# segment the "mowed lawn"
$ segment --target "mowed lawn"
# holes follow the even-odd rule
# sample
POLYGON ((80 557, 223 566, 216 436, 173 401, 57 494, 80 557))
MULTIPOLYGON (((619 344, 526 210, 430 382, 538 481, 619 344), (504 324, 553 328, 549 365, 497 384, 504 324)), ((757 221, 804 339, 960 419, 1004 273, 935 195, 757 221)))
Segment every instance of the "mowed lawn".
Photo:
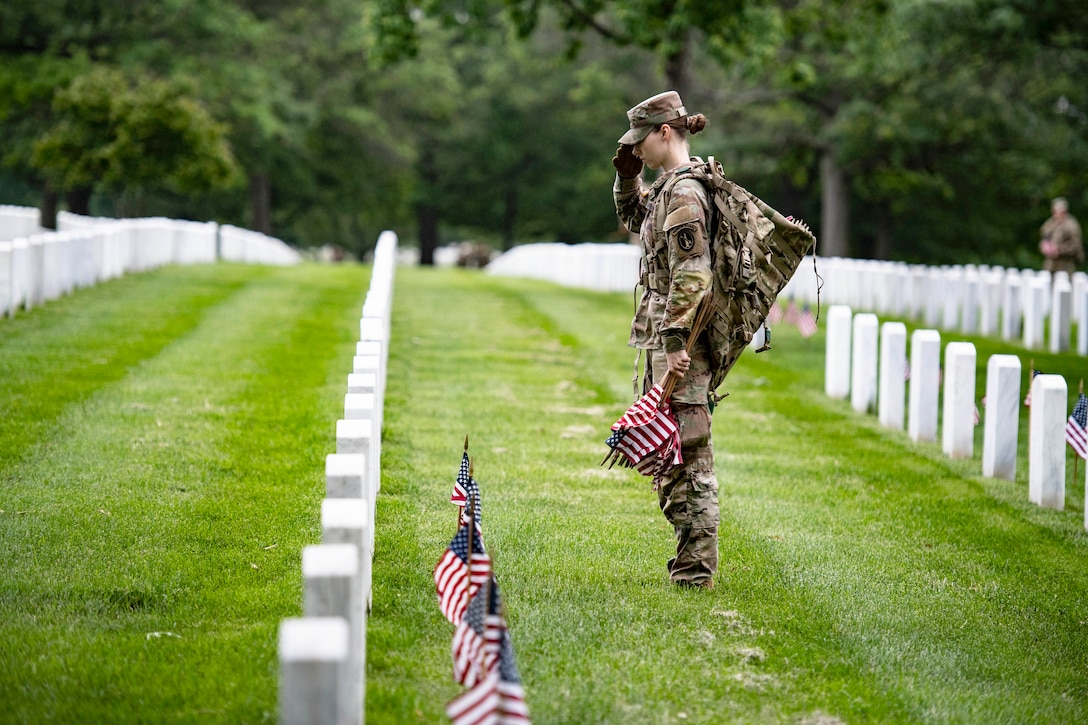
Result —
MULTIPOLYGON (((1020 475, 1015 483, 981 478, 981 426, 974 460, 948 460, 936 444, 916 444, 823 395, 823 332, 807 340, 782 325, 768 354, 746 353, 723 388, 731 393, 715 414, 714 435, 722 504, 721 571, 711 592, 676 590, 665 579, 673 541, 645 477, 599 467, 609 426, 630 403, 633 352, 625 346, 631 295, 590 293, 468 271, 399 268, 396 279, 368 648, 367 722, 442 723, 445 703, 463 691, 451 678, 451 626, 438 611, 430 572, 456 529, 456 510, 448 501, 466 434, 482 494, 484 537, 494 563, 534 723, 1072 723, 1088 721, 1088 538, 1084 531, 1084 484, 1070 479, 1065 512, 1027 504, 1026 408, 1022 420, 1020 475)), ((332 451, 369 274, 367 268, 303 266, 286 270, 223 266, 165 270, 112 282, 0 323, 0 663, 0 720, 15 722, 257 722, 276 719, 275 631, 281 618, 301 613, 300 548, 318 541, 324 455, 332 451)), ((1075 382, 1088 366, 1076 357, 1035 354, 976 339, 981 375, 990 354, 1004 351, 1075 382)))

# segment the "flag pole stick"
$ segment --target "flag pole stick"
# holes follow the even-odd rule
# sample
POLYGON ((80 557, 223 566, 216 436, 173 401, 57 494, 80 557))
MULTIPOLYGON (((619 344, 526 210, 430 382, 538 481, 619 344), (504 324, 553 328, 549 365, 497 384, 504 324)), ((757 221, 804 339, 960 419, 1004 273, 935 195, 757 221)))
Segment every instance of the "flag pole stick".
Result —
MULTIPOLYGON (((708 323, 713 312, 713 290, 708 290, 700 304, 692 324, 690 333, 684 350, 690 354, 696 340, 708 323)), ((679 378, 669 369, 662 380, 662 394, 661 399, 662 405, 668 400, 679 378)))
MULTIPOLYGON (((1073 482, 1077 483, 1077 468, 1080 464, 1080 454, 1075 451, 1073 453, 1073 482)), ((1085 389, 1085 379, 1081 377, 1080 383, 1077 387, 1077 400, 1079 401, 1080 395, 1084 395, 1085 389)))
MULTIPOLYGON (((459 529, 462 524, 461 521, 461 516, 462 508, 459 507, 456 513, 457 519, 457 525, 459 529)), ((469 437, 467 433, 465 437, 464 448, 464 453, 467 454, 469 442, 469 437)), ((471 469, 472 463, 470 458, 470 478, 471 476, 471 469)), ((471 538, 470 540, 470 546, 471 544, 471 538)))
POLYGON ((473 545, 475 534, 475 500, 470 492, 466 503, 468 514, 468 520, 467 525, 469 529, 468 533, 467 550, 468 584, 465 590, 465 604, 467 608, 471 586, 472 576, 472 567, 473 545))

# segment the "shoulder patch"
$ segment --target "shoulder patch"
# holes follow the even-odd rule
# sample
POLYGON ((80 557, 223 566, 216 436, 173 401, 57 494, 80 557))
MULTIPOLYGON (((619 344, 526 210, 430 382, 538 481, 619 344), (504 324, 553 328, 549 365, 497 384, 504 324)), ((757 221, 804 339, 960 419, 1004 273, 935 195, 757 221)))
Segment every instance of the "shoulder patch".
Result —
POLYGON ((676 226, 688 224, 700 220, 700 218, 692 207, 686 204, 684 204, 671 210, 666 217, 663 229, 667 232, 676 226))

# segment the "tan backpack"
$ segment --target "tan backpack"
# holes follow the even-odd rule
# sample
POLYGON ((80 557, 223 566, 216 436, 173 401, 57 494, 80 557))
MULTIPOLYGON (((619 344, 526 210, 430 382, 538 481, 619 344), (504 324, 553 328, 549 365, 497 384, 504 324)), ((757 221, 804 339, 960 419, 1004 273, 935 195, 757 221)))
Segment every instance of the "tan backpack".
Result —
MULTIPOLYGON (((710 352, 712 376, 710 390, 714 393, 765 320, 777 296, 792 277, 804 256, 815 249, 816 237, 801 220, 788 219, 750 192, 726 179, 720 163, 710 156, 708 161, 696 163, 689 169, 678 172, 663 188, 663 198, 667 198, 672 186, 681 179, 696 178, 710 191, 711 217, 708 233, 712 260, 714 311, 706 328, 710 352)), ((767 343, 758 353, 771 347, 767 343)))

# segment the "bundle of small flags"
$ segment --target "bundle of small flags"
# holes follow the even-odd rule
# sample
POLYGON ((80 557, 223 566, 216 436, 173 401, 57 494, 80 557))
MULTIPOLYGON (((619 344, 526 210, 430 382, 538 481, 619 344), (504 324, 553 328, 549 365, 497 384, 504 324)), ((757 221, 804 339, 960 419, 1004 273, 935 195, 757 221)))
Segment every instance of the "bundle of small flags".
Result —
POLYGON ((452 644, 453 679, 469 689, 446 705, 447 714, 455 725, 529 725, 530 721, 501 598, 490 558, 486 551, 479 522, 480 498, 479 486, 472 476, 472 465, 467 452, 468 438, 450 501, 459 507, 458 531, 435 568, 434 577, 440 609, 455 628, 452 644))

